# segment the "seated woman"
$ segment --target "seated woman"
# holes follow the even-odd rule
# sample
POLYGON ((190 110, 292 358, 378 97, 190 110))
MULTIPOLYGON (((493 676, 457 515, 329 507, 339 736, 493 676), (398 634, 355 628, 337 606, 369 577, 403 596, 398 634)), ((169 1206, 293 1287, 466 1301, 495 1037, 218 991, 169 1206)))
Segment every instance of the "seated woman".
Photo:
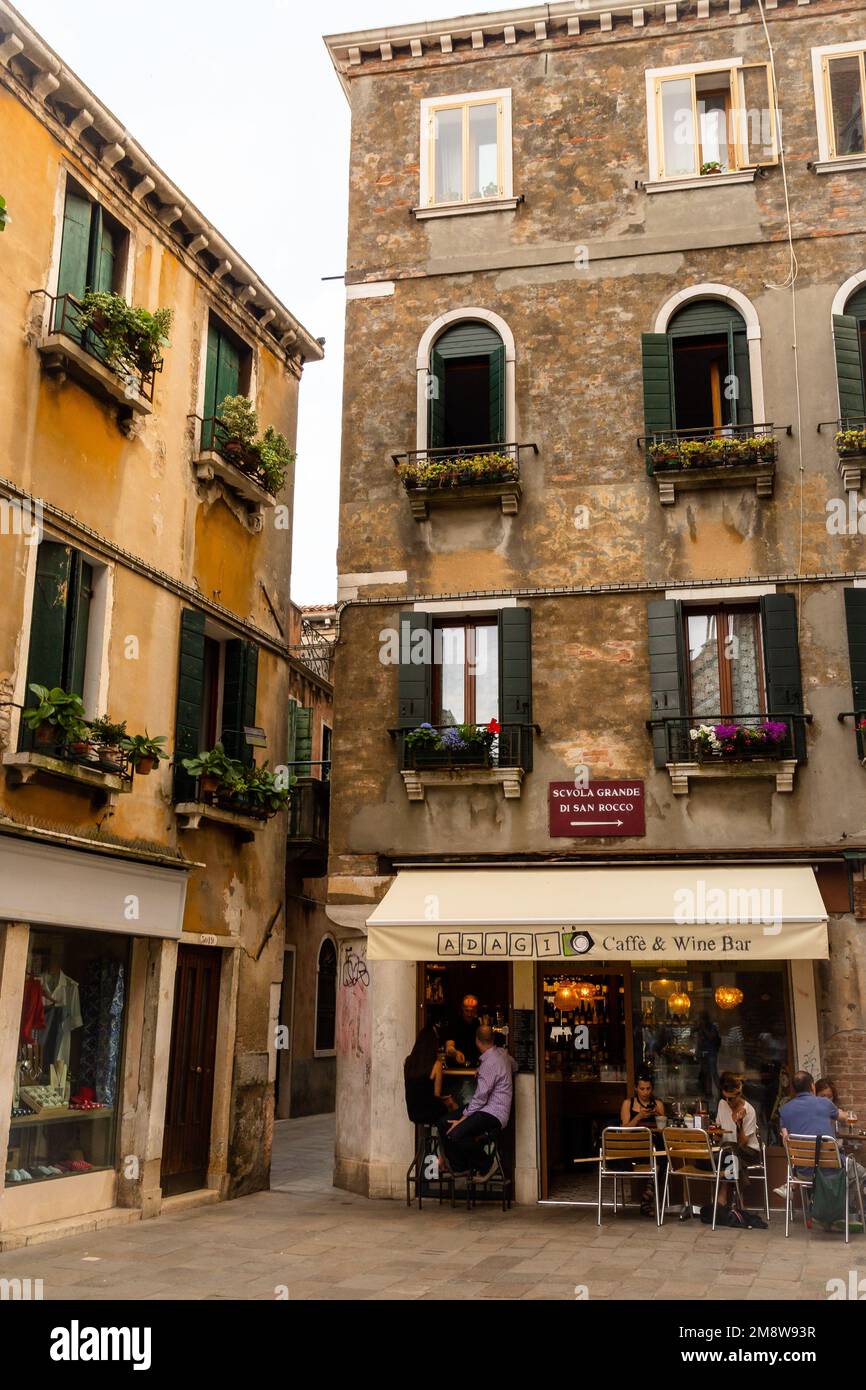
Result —
MULTIPOLYGON (((646 1127, 656 1131, 656 1117, 665 1117, 664 1104, 654 1095, 652 1074, 648 1072, 641 1072, 638 1076, 632 1096, 623 1100, 620 1115, 620 1124, 625 1127, 646 1127)), ((641 1196, 640 1210, 642 1215, 654 1216, 653 1187, 648 1182, 641 1196)), ((657 1160, 660 1166, 662 1160, 657 1160)))
POLYGON ((456 1104, 451 1097, 442 1095, 443 1075, 443 1064, 439 1057, 439 1038, 435 1025, 428 1025, 419 1033, 412 1051, 404 1060, 404 1078, 406 1105, 409 1119, 416 1124, 437 1124, 442 1117, 456 1109, 456 1104))

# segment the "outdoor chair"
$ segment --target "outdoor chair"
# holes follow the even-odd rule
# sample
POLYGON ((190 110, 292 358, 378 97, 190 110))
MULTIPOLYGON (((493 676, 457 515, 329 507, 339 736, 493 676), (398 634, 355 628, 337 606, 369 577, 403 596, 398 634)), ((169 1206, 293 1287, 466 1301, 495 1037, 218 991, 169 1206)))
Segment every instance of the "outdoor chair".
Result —
MULTIPOLYGON (((613 1179, 614 1215, 617 1210, 617 1182, 625 1179, 644 1178, 651 1182, 654 1194, 657 1226, 661 1224, 656 1156, 654 1148, 652 1131, 645 1127, 609 1126, 602 1131, 599 1167, 597 1225, 601 1226, 603 1183, 605 1178, 613 1179)), ((623 1193, 623 1207, 626 1199, 623 1193)))
MULTIPOLYGON (((806 1194, 812 1192, 813 1178, 800 1175, 804 1169, 814 1174, 817 1137, 813 1135, 788 1135, 783 1141, 787 1162, 787 1174, 785 1186, 786 1218, 784 1235, 788 1238, 794 1191, 799 1189, 804 1225, 808 1230, 809 1216, 807 1211, 806 1194)), ((861 1224, 866 1233, 866 1220, 864 1214, 863 1194, 856 1176, 856 1170, 852 1170, 853 1158, 849 1155, 844 1155, 837 1140, 830 1136, 821 1136, 821 1144, 817 1162, 821 1168, 845 1170, 847 1187, 845 1205, 844 1229, 845 1243, 849 1243, 849 1195, 852 1190, 856 1191, 860 1214, 861 1224)))
POLYGON ((664 1134, 665 1148, 668 1160, 661 1207, 661 1221, 663 1221, 669 1196, 670 1178, 679 1178, 684 1184, 686 1209, 691 1210, 690 1183, 696 1181, 713 1183, 713 1201, 712 1230, 716 1227, 719 1188, 722 1174, 723 1151, 713 1150, 708 1133, 701 1129, 665 1127, 664 1134))

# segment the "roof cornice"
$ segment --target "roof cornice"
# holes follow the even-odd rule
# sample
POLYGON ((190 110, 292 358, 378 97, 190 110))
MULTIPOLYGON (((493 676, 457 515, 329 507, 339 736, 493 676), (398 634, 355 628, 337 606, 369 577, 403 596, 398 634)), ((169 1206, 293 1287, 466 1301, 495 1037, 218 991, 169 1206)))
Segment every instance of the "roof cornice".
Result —
POLYGON ((323 359, 323 348, 200 211, 188 199, 109 110, 63 62, 8 0, 0 0, 0 65, 28 95, 39 116, 55 134, 57 124, 85 158, 94 162, 122 191, 124 200, 133 202, 158 222, 163 241, 182 250, 221 298, 228 298, 242 319, 264 337, 272 351, 282 352, 296 369, 306 361, 323 359))
MULTIPOLYGON (((758 14, 755 0, 646 0, 642 3, 613 3, 609 0, 560 0, 560 2, 326 36, 324 40, 344 90, 348 94, 348 82, 368 65, 376 65, 378 72, 396 60, 440 59, 458 50, 483 52, 487 44, 505 45, 507 49, 530 51, 551 40, 578 40, 582 34, 610 34, 616 28, 640 30, 652 20, 673 26, 684 20, 708 20, 712 14, 735 16, 751 10, 758 14)), ((763 0, 767 11, 809 5, 811 0, 763 0)))

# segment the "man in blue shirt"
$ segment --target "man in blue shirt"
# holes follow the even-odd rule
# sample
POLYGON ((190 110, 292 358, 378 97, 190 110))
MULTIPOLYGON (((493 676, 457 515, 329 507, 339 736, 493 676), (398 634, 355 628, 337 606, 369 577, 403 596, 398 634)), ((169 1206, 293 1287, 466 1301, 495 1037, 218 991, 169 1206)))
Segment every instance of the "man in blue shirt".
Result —
POLYGON ((813 1076, 805 1071, 797 1071, 792 1078, 793 1097, 782 1106, 780 1112, 780 1122, 784 1135, 825 1135, 835 1138, 837 1117, 848 1121, 848 1112, 840 1111, 830 1098, 816 1096, 813 1076))

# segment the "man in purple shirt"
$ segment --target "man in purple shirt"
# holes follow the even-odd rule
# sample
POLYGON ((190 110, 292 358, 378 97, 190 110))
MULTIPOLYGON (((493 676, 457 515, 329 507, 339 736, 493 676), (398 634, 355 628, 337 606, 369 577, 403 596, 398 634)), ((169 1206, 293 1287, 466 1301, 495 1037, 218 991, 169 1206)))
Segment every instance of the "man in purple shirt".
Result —
POLYGON ((516 1063, 506 1050, 495 1045, 493 1030, 487 1025, 477 1028, 476 1043, 481 1058, 478 1073, 475 1093, 460 1117, 441 1129, 445 1154, 453 1171, 460 1172, 489 1169, 493 1166, 484 1150, 482 1137, 500 1133, 508 1125, 513 1097, 513 1079, 516 1063))

